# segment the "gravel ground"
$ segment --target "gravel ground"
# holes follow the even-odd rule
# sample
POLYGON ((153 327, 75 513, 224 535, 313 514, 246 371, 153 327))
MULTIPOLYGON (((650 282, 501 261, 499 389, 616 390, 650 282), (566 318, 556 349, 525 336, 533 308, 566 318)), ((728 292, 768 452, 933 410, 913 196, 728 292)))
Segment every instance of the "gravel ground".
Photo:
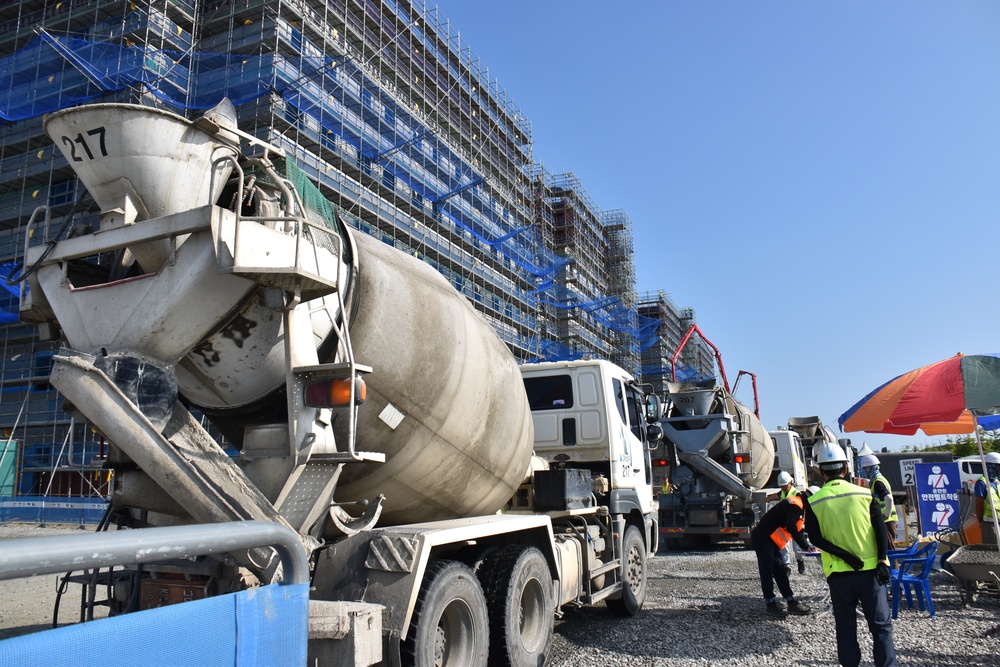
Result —
MULTIPOLYGON (((0 639, 51 628, 58 580, 58 575, 43 575, 34 577, 5 580, 0 580, 0 639)), ((0 524, 0 540, 9 538, 47 536, 62 533, 80 532, 78 526, 52 525, 42 527, 32 524, 0 524)), ((79 619, 80 586, 74 586, 62 599, 60 617, 61 625, 79 619)))
MULTIPOLYGON (((650 561, 650 586, 645 606, 636 618, 616 619, 599 607, 569 611, 556 626, 556 637, 548 664, 553 666, 608 665, 682 667, 730 667, 767 665, 819 667, 837 665, 833 618, 826 583, 819 563, 808 558, 806 575, 792 574, 791 583, 795 595, 812 606, 813 615, 776 620, 766 617, 753 551, 735 546, 717 546, 707 551, 662 553, 650 561)), ((945 571, 932 574, 932 595, 938 617, 902 606, 892 629, 900 664, 914 667, 1000 666, 1000 634, 986 635, 1000 624, 1000 598, 980 596, 974 604, 964 609, 956 584, 945 571)), ((871 637, 859 612, 859 633, 864 665, 871 665, 871 637)))
MULTIPOLYGON (((725 545, 702 551, 662 553, 650 560, 648 593, 644 609, 634 618, 620 620, 601 607, 570 610, 556 624, 556 633, 548 665, 555 667, 596 666, 731 667, 767 665, 822 667, 836 665, 834 625, 825 582, 818 561, 808 560, 806 575, 792 574, 792 587, 798 597, 813 606, 813 615, 776 620, 765 617, 753 551, 736 546, 725 545)), ((932 591, 938 619, 931 619, 927 613, 902 607, 893 627, 900 664, 915 667, 951 667, 1000 666, 1000 598, 983 596, 964 609, 956 584, 945 571, 932 574, 932 591)), ((57 577, 53 575, 0 582, 0 638, 50 628, 57 577)), ((78 531, 74 526, 37 527, 30 525, 0 524, 0 539, 78 531)), ((62 602, 61 621, 75 620, 80 587, 74 587, 62 602)), ((864 621, 859 615, 859 629, 865 665, 870 665, 871 643, 864 621)))

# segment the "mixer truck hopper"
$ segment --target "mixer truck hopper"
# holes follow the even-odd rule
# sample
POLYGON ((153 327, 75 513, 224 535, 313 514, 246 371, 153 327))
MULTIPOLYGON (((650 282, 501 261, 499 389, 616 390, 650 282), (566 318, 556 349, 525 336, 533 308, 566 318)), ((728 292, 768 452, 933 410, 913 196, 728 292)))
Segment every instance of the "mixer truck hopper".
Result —
POLYGON ((851 445, 850 439, 838 439, 831 429, 823 424, 822 420, 817 416, 808 416, 806 417, 789 417, 788 422, 788 429, 798 434, 805 452, 808 484, 822 486, 825 480, 815 461, 815 454, 823 444, 840 444, 848 456, 849 478, 854 478, 855 474, 854 461, 857 455, 856 451, 851 445))
MULTIPOLYGON (((225 103, 194 121, 158 109, 118 103, 82 106, 49 115, 44 126, 100 209, 99 226, 64 239, 50 231, 50 210, 40 206, 28 223, 21 316, 63 346, 53 361, 51 383, 110 443, 113 491, 105 526, 137 529, 239 521, 278 523, 297 534, 311 567, 311 610, 323 620, 310 625, 309 664, 486 664, 539 665, 550 647, 554 617, 562 607, 603 602, 616 614, 635 615, 644 601, 646 557, 657 549, 658 524, 650 482, 649 453, 659 437, 660 400, 644 393, 627 372, 605 361, 518 365, 511 353, 470 304, 431 266, 346 226, 281 149, 238 130, 233 107, 225 103), (188 410, 203 413, 239 454, 230 456, 188 410), (331 614, 342 631, 329 633, 331 614)), ((217 557, 105 571, 115 614, 158 604, 142 593, 174 576, 170 602, 266 585, 282 576, 273 548, 255 547, 217 557)))

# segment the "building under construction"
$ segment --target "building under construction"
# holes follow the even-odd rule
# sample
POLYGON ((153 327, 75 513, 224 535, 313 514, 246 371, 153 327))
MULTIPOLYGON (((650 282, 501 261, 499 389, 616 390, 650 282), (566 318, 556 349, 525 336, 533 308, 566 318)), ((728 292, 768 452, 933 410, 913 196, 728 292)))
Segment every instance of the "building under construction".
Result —
POLYGON ((637 312, 639 317, 656 323, 654 331, 640 343, 642 347, 640 372, 643 382, 652 385, 656 393, 661 396, 666 394, 666 382, 674 380, 696 380, 714 376, 716 372, 714 356, 700 337, 690 339, 675 360, 673 358, 690 327, 695 324, 695 314, 693 308, 678 308, 667 293, 660 291, 644 293, 638 296, 637 312))
POLYGON ((636 305, 634 254, 631 220, 622 210, 602 211, 576 177, 571 174, 552 174, 539 165, 533 168, 536 208, 546 217, 539 227, 546 230, 545 247, 552 249, 559 258, 559 269, 540 291, 540 318, 544 326, 542 358, 572 358, 589 357, 609 359, 637 375, 639 368, 639 341, 647 336, 656 323, 645 319, 647 331, 640 331, 636 305))
POLYGON ((56 334, 17 321, 23 255, 26 223, 38 206, 48 206, 53 239, 97 222, 97 208, 41 127, 46 113, 85 103, 129 101, 194 117, 227 97, 236 107, 241 129, 285 150, 348 224, 430 263, 470 300, 521 361, 605 356, 637 374, 641 349, 659 324, 637 314, 631 222, 623 211, 602 211, 574 176, 547 173, 532 155, 531 124, 438 9, 404 0, 152 0, 27 0, 0 5, 0 256, 8 278, 0 305, 3 365, 0 369, 0 425, 12 442, 0 455, 0 495, 105 495, 102 436, 64 413, 60 399, 47 383, 56 334))

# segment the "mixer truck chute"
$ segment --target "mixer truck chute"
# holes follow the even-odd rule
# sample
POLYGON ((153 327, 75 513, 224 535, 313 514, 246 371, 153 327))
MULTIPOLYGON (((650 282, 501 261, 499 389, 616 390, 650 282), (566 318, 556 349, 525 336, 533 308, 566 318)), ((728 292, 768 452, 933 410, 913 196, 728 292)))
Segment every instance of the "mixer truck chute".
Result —
POLYGON ((693 325, 686 334, 673 357, 674 364, 684 346, 695 332, 714 350, 722 382, 720 387, 714 378, 695 382, 667 382, 666 413, 660 422, 664 435, 660 458, 666 483, 659 497, 661 529, 668 546, 681 547, 723 539, 749 540, 749 533, 763 512, 764 494, 761 490, 770 475, 774 457, 773 443, 757 416, 755 381, 754 386, 755 407, 753 412, 734 398, 731 392, 718 349, 693 325))
MULTIPOLYGON (((47 208, 35 210, 28 232, 43 224, 44 246, 26 242, 21 316, 64 345, 54 359, 51 380, 71 406, 109 439, 114 483, 107 524, 135 528, 245 520, 279 523, 296 531, 311 561, 312 573, 310 664, 486 664, 541 665, 551 642, 553 617, 561 607, 605 602, 615 614, 635 615, 644 601, 646 557, 657 549, 658 529, 648 455, 659 437, 660 406, 623 369, 601 360, 518 366, 509 350, 467 301, 432 267, 373 238, 349 231, 279 148, 238 131, 232 106, 226 103, 195 121, 149 107, 108 103, 64 110, 47 117, 45 127, 100 208, 100 227, 63 240, 49 239, 47 208), (190 405, 206 415, 240 452, 232 458, 188 411, 190 405)), ((279 576, 273 550, 257 548, 219 558, 108 571, 111 607, 124 612, 159 573, 172 573, 177 601, 269 583, 279 576)))

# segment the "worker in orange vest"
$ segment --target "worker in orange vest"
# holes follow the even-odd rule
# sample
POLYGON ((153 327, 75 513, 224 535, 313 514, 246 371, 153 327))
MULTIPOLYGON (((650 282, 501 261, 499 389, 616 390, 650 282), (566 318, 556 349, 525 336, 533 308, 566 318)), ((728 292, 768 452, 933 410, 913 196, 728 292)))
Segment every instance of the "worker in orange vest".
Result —
POLYGON ((788 614, 805 615, 811 613, 809 607, 796 599, 790 585, 788 567, 784 553, 785 547, 793 539, 804 552, 813 550, 804 535, 804 510, 803 497, 809 497, 807 492, 803 494, 791 495, 776 504, 766 512, 751 532, 751 545, 756 554, 762 591, 766 603, 765 614, 770 617, 781 619, 786 618, 788 614), (788 610, 776 599, 774 587, 776 582, 788 610))

